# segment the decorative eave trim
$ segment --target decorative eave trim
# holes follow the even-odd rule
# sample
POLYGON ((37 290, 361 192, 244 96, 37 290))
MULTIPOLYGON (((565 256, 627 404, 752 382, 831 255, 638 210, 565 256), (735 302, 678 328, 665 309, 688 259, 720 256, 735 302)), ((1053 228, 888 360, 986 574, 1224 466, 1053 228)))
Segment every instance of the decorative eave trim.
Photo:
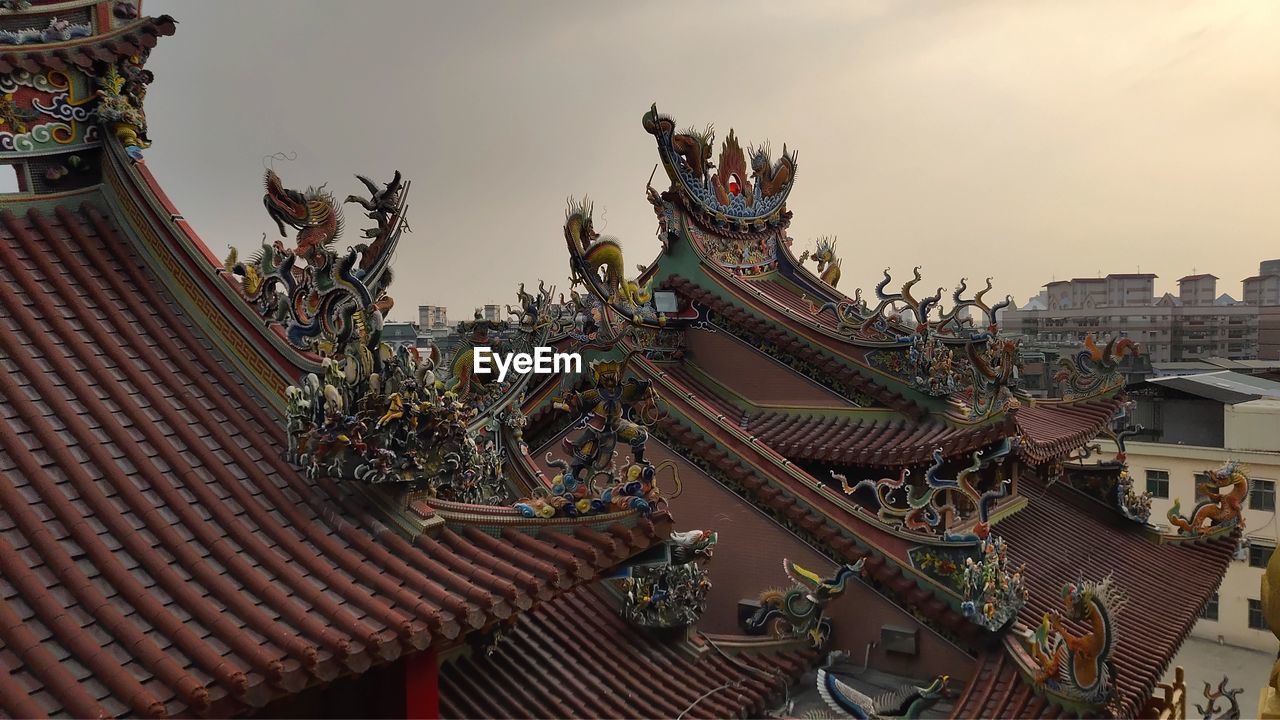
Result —
POLYGON ((31 45, 0 46, 0 74, 7 74, 19 70, 35 73, 45 70, 66 70, 72 67, 90 71, 96 62, 113 62, 136 55, 155 46, 159 37, 170 36, 176 32, 176 22, 171 16, 163 15, 155 18, 143 18, 108 32, 65 42, 31 45))

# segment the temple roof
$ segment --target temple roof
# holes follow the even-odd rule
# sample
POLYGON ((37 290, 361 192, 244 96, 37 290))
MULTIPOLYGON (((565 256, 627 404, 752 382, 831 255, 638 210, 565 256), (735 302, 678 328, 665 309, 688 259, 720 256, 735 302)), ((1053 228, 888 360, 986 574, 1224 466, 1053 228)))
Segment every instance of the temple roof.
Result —
POLYGON ((793 641, 784 643, 755 638, 718 637, 706 635, 663 637, 622 621, 608 599, 590 588, 577 589, 522 615, 489 657, 473 654, 443 665, 440 681, 442 693, 441 718, 507 718, 530 717, 589 718, 669 717, 708 718, 759 716, 768 708, 769 700, 813 665, 819 653, 793 641))
MULTIPOLYGON (((1008 542, 1011 561, 1027 565, 1028 600, 1018 618, 1030 628, 1039 625, 1044 614, 1061 606, 1061 587, 1081 575, 1090 581, 1110 575, 1126 599, 1114 616, 1116 644, 1111 659, 1116 668, 1117 704, 1123 717, 1136 717, 1197 620, 1200 610, 1217 588, 1235 552, 1237 541, 1233 534, 1200 544, 1158 544, 1114 512, 1099 512, 1099 505, 1063 485, 1048 486, 1034 477, 1024 477, 1022 492, 1034 499, 1023 510, 995 524, 995 530, 1008 542)), ((988 656, 956 709, 956 717, 1024 717, 1035 715, 1035 700, 1028 698, 1016 663, 988 656)))
POLYGON ((156 273, 136 254, 101 195, 87 191, 27 209, 15 202, 0 212, 0 365, 0 505, 0 710, 11 715, 146 716, 193 713, 229 715, 442 642, 501 619, 590 578, 655 538, 664 527, 644 520, 634 532, 594 533, 547 527, 507 530, 501 541, 472 527, 452 526, 410 541, 378 521, 362 496, 331 480, 309 481, 279 458, 285 431, 222 361, 195 318, 181 311, 156 273))
POLYGON ((1042 694, 1037 693, 1030 683, 1024 682, 1013 660, 1000 648, 982 652, 972 679, 962 692, 953 709, 952 718, 1041 718, 1046 719, 1062 717, 1065 713, 1062 709, 1049 703, 1042 694))

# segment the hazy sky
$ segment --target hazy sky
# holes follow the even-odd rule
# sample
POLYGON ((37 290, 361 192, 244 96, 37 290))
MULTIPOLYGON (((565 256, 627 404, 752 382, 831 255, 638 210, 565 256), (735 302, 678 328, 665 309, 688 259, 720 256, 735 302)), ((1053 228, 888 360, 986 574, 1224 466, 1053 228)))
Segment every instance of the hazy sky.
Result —
MULTIPOLYGON (((653 101, 682 126, 715 123, 718 143, 732 126, 744 145, 767 140, 799 150, 797 184, 789 199, 797 252, 820 234, 838 235, 845 291, 874 285, 886 265, 904 274, 921 263, 927 288, 993 275, 997 291, 1023 301, 1049 279, 1141 270, 1160 274, 1160 291, 1194 270, 1219 275, 1219 291, 1240 295, 1240 281, 1280 251, 1280 2, 1089 2, 1077 0, 1026 2, 515 2, 146 0, 147 14, 171 13, 179 22, 177 36, 163 39, 148 63, 157 77, 146 99, 151 138, 147 161, 182 211, 220 257, 230 243, 250 251, 275 227, 261 206, 263 156, 297 152, 297 161, 274 164, 289 187, 327 182, 339 199, 358 189, 353 172, 384 180, 398 167, 412 180, 410 226, 396 258, 393 319, 415 319, 417 304, 445 304, 455 322, 484 302, 512 302, 519 281, 567 283, 562 227, 566 197, 588 193, 595 200, 597 228, 622 240, 630 269, 656 255, 655 220, 643 190, 658 156, 639 119, 653 101)), ((351 207, 345 239, 355 243, 363 217, 351 207)))

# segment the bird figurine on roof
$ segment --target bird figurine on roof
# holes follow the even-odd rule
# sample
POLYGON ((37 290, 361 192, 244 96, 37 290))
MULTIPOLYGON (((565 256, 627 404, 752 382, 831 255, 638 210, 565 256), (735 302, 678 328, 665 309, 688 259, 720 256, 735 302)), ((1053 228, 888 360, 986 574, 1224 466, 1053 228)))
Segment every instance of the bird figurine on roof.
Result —
POLYGON ((882 718, 918 718, 944 696, 950 679, 948 675, 937 676, 931 683, 922 687, 907 683, 872 698, 836 677, 831 669, 837 661, 848 656, 842 650, 829 653, 826 662, 817 672, 816 685, 819 694, 831 710, 837 713, 837 717, 867 720, 882 718))

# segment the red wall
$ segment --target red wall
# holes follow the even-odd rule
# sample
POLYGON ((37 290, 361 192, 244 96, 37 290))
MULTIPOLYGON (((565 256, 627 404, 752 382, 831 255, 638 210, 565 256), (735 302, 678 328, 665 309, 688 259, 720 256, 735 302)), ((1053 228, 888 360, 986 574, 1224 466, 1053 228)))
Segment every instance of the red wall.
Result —
POLYGON ((769 405, 845 408, 855 407, 849 401, 829 391, 734 337, 723 332, 690 331, 685 334, 690 361, 725 386, 753 403, 769 405))

